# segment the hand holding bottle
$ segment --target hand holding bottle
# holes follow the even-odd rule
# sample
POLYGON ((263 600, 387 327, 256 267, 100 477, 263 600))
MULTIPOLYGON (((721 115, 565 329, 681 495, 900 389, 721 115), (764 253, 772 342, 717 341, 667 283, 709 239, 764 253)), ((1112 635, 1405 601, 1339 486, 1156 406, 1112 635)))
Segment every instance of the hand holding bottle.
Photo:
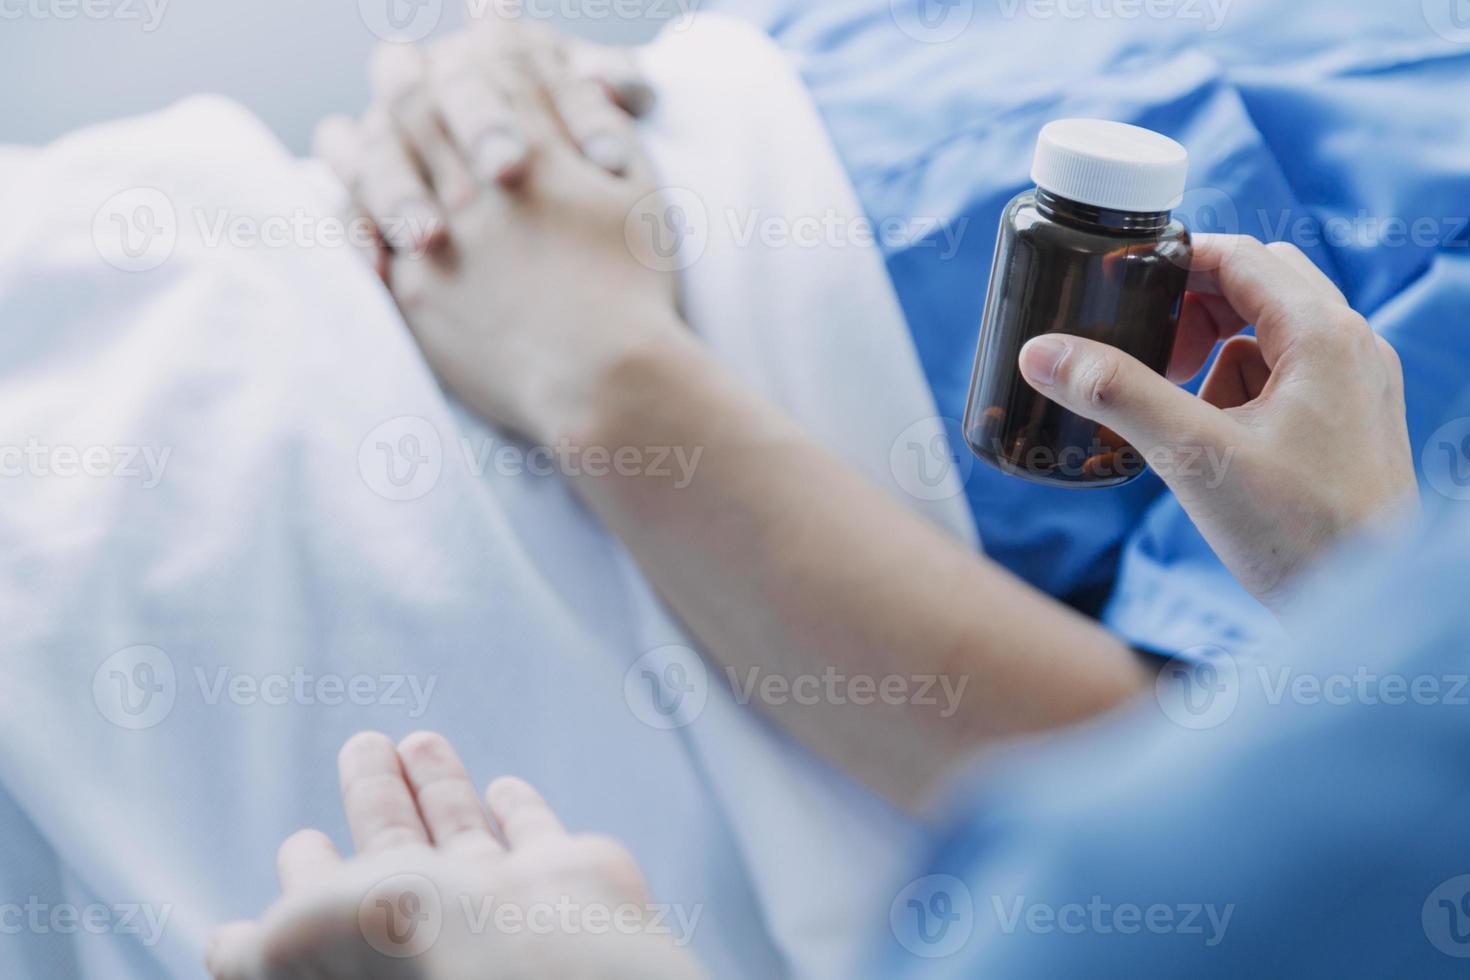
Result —
POLYGON ((1385 514, 1417 505, 1417 489, 1405 418, 1402 371, 1396 354, 1347 303, 1335 285, 1295 246, 1235 236, 1197 236, 1195 262, 1170 373, 1176 379, 1197 373, 1218 340, 1227 340, 1197 399, 1118 349, 1079 337, 1051 334, 1030 340, 1019 355, 1022 375, 1039 392, 1071 410, 1112 429, 1141 452, 1167 484, 1228 568, 1247 589, 1279 613, 1288 602, 1296 575, 1333 543, 1385 514), (1248 324, 1255 324, 1257 336, 1235 336, 1248 324))

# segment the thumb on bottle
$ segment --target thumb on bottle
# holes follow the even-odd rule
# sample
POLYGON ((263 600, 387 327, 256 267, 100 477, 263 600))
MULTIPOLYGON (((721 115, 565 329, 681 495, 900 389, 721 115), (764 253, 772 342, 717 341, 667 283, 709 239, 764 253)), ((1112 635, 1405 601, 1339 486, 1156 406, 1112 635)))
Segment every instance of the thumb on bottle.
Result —
POLYGON ((1146 457, 1160 449, 1174 450, 1222 443, 1229 437, 1228 418, 1213 406, 1198 399, 1121 350, 1095 341, 1066 334, 1046 334, 1028 341, 1019 355, 1021 372, 1029 384, 1040 393, 1073 412, 1112 429, 1146 457))

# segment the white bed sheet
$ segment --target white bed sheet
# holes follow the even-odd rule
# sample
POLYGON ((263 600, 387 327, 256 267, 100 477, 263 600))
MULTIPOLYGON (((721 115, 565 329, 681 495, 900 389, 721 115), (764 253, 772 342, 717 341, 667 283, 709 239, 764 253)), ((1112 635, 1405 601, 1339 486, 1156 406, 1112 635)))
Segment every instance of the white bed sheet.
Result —
MULTIPOLYGON (((574 827, 622 836, 646 866, 657 900, 700 911, 694 944, 719 976, 838 976, 871 939, 915 828, 739 708, 711 673, 683 726, 665 729, 650 709, 640 658, 693 646, 619 548, 555 479, 474 472, 467 458, 502 440, 455 406, 433 381, 386 294, 345 248, 211 244, 199 229, 218 220, 331 215, 339 203, 316 170, 291 159, 256 121, 230 103, 200 98, 152 117, 87 130, 41 151, 1 154, 0 239, 0 447, 26 447, 22 471, 0 482, 0 884, 19 902, 106 912, 103 933, 30 928, 0 945, 0 974, 118 978, 197 975, 202 940, 217 921, 256 913, 274 896, 273 847, 298 826, 319 825, 345 843, 332 774, 336 747, 354 730, 435 728, 453 735, 477 776, 514 772, 537 781, 574 827), (119 193, 133 226, 177 229, 166 262, 141 272, 155 252, 125 256, 111 237, 119 193), (427 451, 439 473, 423 495, 387 481, 379 446, 427 451), (56 475, 72 451, 110 475, 56 475), (173 217, 138 209, 162 195, 173 217)), ((917 460, 943 433, 875 250, 742 246, 732 214, 862 216, 797 78, 766 38, 732 21, 704 16, 664 36, 644 57, 663 102, 644 133, 659 170, 707 209, 685 285, 690 320, 731 365, 898 497, 969 540, 974 534, 952 475, 935 483, 917 460)))

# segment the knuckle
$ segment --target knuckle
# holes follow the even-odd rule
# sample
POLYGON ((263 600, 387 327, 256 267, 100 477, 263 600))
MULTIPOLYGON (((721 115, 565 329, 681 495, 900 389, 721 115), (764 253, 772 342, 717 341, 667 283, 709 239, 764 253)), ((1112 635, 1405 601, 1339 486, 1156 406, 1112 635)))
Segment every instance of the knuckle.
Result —
POLYGON ((621 842, 607 835, 593 834, 579 837, 575 842, 579 861, 597 876, 624 893, 640 890, 642 886, 642 872, 633 856, 621 842))
POLYGON ((430 101, 423 89, 417 86, 409 86, 389 97, 388 104, 393 120, 414 140, 421 141, 428 135, 434 122, 430 101))
POLYGON ((483 77, 499 88, 508 89, 518 82, 529 70, 528 62, 520 51, 500 48, 494 48, 486 52, 479 69, 483 77))
POLYGON ((1372 355, 1375 350, 1375 335, 1368 323, 1362 316, 1349 308, 1333 305, 1328 308, 1313 309, 1308 319, 1316 324, 1316 329, 1311 332, 1315 338, 1314 347, 1325 356, 1340 359, 1359 359, 1372 355))
POLYGON ((1087 405, 1094 408, 1104 409, 1116 404, 1122 393, 1122 363, 1118 357, 1110 353, 1099 353, 1091 358, 1078 377, 1078 389, 1087 405))
POLYGON ((1269 251, 1266 245, 1258 239, 1250 235, 1239 235, 1234 242, 1234 251, 1236 255, 1244 257, 1261 258, 1269 256, 1269 251))
POLYGON ((1362 315, 1349 308, 1339 308, 1331 311, 1328 315, 1332 327, 1345 336, 1357 337, 1372 334, 1372 330, 1367 321, 1362 315))
POLYGON ((599 80, 589 75, 569 75, 555 83, 554 90, 558 104, 578 107, 599 106, 607 103, 606 92, 599 80))
POLYGON ((1387 376, 1387 388, 1396 399, 1401 399, 1404 391, 1404 377, 1402 361, 1397 351, 1391 343, 1382 337, 1375 334, 1375 343, 1387 376))
POLYGON ((420 276, 411 276, 395 275, 393 279, 394 286, 393 293, 399 307, 406 313, 417 313, 424 309, 430 297, 430 292, 420 276))
POLYGON ((574 130, 585 129, 594 124, 604 128, 611 128, 609 114, 605 100, 601 93, 593 93, 584 88, 565 88, 558 92, 556 97, 558 108, 565 123, 574 130))
POLYGON ((1385 363, 1393 374, 1401 379, 1402 375, 1402 360, 1393 344, 1380 335, 1375 334, 1375 342, 1379 352, 1385 363))
POLYGON ((364 841, 361 850, 365 853, 379 851, 389 851, 407 848, 420 842, 420 838, 410 827, 400 824, 384 825, 370 833, 364 841))
POLYGON ((405 737, 398 743, 397 750, 400 756, 410 760, 433 760, 444 756, 450 748, 447 739, 438 733, 429 731, 417 731, 405 737))
POLYGON ((1333 314, 1333 327, 1343 335, 1353 347, 1355 351, 1363 355, 1376 354, 1378 337, 1365 317, 1349 308, 1344 307, 1338 312, 1333 314))
POLYGON ((1288 241, 1275 241, 1264 245, 1264 250, 1276 258, 1288 261, 1294 261, 1300 258, 1306 258, 1305 254, 1295 243, 1288 241))
MULTIPOLYGON (((280 932, 272 932, 261 943, 258 953, 262 966, 274 973, 283 974, 295 968, 305 955, 310 952, 310 948, 304 948, 298 943, 291 941, 287 934, 280 932)), ((244 978, 244 972, 229 975, 244 978)))

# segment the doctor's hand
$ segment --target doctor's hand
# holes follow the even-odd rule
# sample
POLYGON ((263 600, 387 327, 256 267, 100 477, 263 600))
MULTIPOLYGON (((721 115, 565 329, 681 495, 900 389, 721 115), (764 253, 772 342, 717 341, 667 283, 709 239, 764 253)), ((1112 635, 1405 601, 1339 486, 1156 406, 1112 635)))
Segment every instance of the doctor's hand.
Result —
POLYGON ((1246 236, 1197 236, 1194 267, 1169 376, 1180 381, 1198 373, 1218 340, 1227 340, 1197 399, 1121 351, 1086 339, 1053 334, 1033 339, 1020 353, 1020 367, 1029 384, 1061 405, 1115 431, 1140 451, 1164 481, 1233 575, 1278 616, 1289 604, 1296 576, 1333 543, 1387 515, 1417 506, 1415 471, 1406 425, 1402 369, 1394 351, 1347 302, 1335 285, 1299 250, 1288 244, 1265 245, 1246 236), (1257 336, 1233 336, 1252 323, 1257 336))
POLYGON ((488 813, 455 752, 442 737, 420 732, 395 747, 384 735, 361 734, 348 741, 339 759, 343 804, 359 854, 344 861, 322 833, 306 830, 286 839, 277 858, 283 897, 258 921, 226 925, 212 938, 205 962, 214 980, 507 980, 529 976, 588 980, 701 980, 702 970, 652 916, 641 872, 625 850, 609 839, 569 834, 537 791, 517 779, 500 779, 487 790, 488 813))
POLYGON ((525 79, 531 71, 551 80, 552 96, 572 142, 589 161, 613 174, 622 174, 635 156, 628 117, 644 114, 652 105, 653 93, 640 77, 630 50, 562 37, 542 25, 493 5, 487 13, 475 10, 484 4, 470 3, 471 28, 423 47, 385 43, 376 50, 372 64, 373 101, 360 126, 347 117, 331 117, 318 125, 314 152, 335 171, 352 194, 354 217, 371 225, 377 237, 376 262, 379 275, 387 275, 389 253, 434 251, 445 247, 451 232, 447 218, 489 185, 514 186, 534 164, 535 146, 512 112, 513 99, 526 90, 525 79))

